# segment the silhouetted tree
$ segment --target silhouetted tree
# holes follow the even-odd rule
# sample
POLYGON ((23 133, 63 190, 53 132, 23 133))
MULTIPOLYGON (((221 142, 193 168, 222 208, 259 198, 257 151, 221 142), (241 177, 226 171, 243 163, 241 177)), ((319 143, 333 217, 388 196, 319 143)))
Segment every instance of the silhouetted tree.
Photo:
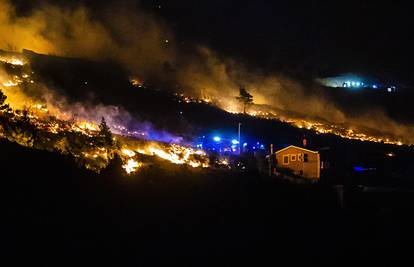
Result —
POLYGON ((2 112, 7 111, 11 111, 11 109, 8 104, 4 104, 6 99, 7 99, 7 97, 0 89, 0 111, 2 112))
POLYGON ((2 106, 7 98, 1 90, 0 91, 0 106, 2 106))
POLYGON ((99 138, 103 141, 103 145, 110 146, 114 146, 113 137, 109 127, 107 125, 104 117, 103 116, 100 124, 99 127, 100 130, 98 134, 99 138))
POLYGON ((243 111, 244 115, 246 113, 246 109, 249 105, 253 104, 253 96, 249 93, 247 92, 245 88, 241 87, 240 86, 239 95, 240 96, 236 97, 243 105, 243 111))

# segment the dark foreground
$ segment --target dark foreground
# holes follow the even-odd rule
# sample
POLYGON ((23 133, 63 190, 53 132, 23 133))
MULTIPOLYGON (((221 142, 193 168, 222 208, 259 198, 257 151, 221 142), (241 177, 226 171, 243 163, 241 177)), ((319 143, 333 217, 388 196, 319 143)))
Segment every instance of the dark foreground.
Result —
POLYGON ((47 266, 78 265, 133 266, 171 264, 204 266, 249 264, 259 266, 287 262, 291 264, 301 262, 306 264, 377 263, 392 265, 410 258, 411 248, 405 241, 413 241, 413 220, 414 195, 406 190, 354 190, 345 195, 344 208, 340 208, 337 193, 329 185, 287 185, 269 178, 254 176, 250 174, 236 174, 216 172, 185 172, 184 167, 171 167, 171 172, 155 168, 137 177, 126 177, 119 173, 118 166, 111 166, 100 175, 78 168, 71 160, 53 153, 29 150, 4 141, 0 141, 1 194, 3 198, 2 218, 2 253, 13 262, 7 266, 26 264, 47 266))

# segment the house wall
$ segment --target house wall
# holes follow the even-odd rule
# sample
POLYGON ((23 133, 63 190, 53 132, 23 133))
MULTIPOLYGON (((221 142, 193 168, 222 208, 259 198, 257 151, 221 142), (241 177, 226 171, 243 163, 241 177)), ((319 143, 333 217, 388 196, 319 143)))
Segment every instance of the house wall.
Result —
POLYGON ((320 178, 320 157, 319 153, 314 153, 298 148, 294 147, 290 147, 283 151, 276 153, 276 161, 277 167, 287 168, 293 171, 296 175, 300 175, 307 178, 320 178), (302 161, 298 158, 300 154, 307 154, 308 160, 307 162, 302 161), (289 160, 287 164, 283 162, 284 156, 288 156, 289 160))

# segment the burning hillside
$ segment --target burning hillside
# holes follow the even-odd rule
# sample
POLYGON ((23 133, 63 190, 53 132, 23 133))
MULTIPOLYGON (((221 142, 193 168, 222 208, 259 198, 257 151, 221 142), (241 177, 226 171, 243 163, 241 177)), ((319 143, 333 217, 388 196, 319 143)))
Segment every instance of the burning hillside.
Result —
MULTIPOLYGON (((183 100, 211 103, 225 111, 239 113, 243 110, 236 99, 240 85, 245 86, 254 97, 255 104, 246 110, 249 115, 283 121, 300 128, 306 128, 322 134, 329 133, 345 138, 393 144, 414 144, 414 131, 412 126, 392 118, 378 106, 369 107, 359 112, 348 112, 335 101, 316 92, 312 86, 304 85, 300 80, 277 73, 270 73, 263 70, 251 69, 243 63, 217 53, 213 50, 202 45, 193 45, 185 51, 176 41, 173 32, 166 22, 138 6, 131 6, 116 7, 117 13, 105 12, 98 14, 82 5, 75 5, 70 8, 52 4, 35 6, 23 15, 19 14, 15 6, 7 0, 0 0, 0 49, 12 50, 30 49, 39 53, 82 58, 102 61, 109 60, 117 62, 131 74, 141 78, 132 80, 133 84, 138 87, 145 81, 156 86, 168 87, 175 92, 179 91, 184 93, 183 100)), ((21 100, 22 95, 14 95, 14 90, 6 90, 19 85, 36 82, 27 68, 22 74, 12 72, 27 67, 27 60, 15 53, 10 56, 1 56, 2 61, 15 67, 8 70, 12 74, 2 79, 3 89, 11 102, 19 98, 19 102, 13 107, 22 109, 21 104, 32 106, 39 103, 30 103, 30 99, 21 100)), ((125 122, 128 112, 116 106, 98 106, 85 117, 92 121, 98 121, 101 113, 112 115, 106 118, 112 129, 124 134, 134 133, 137 137, 141 134, 140 129, 131 129, 125 122), (112 121, 113 117, 123 117, 121 124, 118 120, 112 121)), ((57 116, 70 116, 74 116, 77 110, 88 113, 81 105, 69 107, 64 99, 56 99, 56 95, 46 89, 39 94, 51 101, 46 101, 48 110, 58 109, 57 116)))
MULTIPOLYGON (((414 141, 409 134, 413 131, 412 127, 399 125, 384 118, 384 123, 385 129, 378 129, 367 126, 362 119, 359 123, 332 123, 325 119, 311 116, 304 116, 300 114, 292 112, 288 112, 268 105, 252 104, 246 111, 245 115, 264 119, 282 121, 300 129, 305 129, 313 131, 319 134, 332 134, 347 139, 388 144, 397 145, 399 146, 404 144, 409 145, 414 144, 414 141), (390 128, 395 130, 390 130, 390 128)), ((226 99, 224 102, 223 99, 203 96, 202 98, 188 96, 183 94, 175 94, 180 103, 193 103, 213 105, 230 113, 237 114, 244 114, 242 105, 236 101, 236 97, 226 99)))
POLYGON ((143 131, 132 131, 123 125, 115 124, 109 124, 117 134, 113 136, 103 117, 111 114, 102 113, 102 120, 100 124, 95 121, 88 121, 87 118, 77 117, 67 111, 61 110, 58 104, 50 106, 50 103, 42 102, 25 94, 23 89, 30 90, 35 82, 28 73, 33 74, 25 58, 12 54, 8 55, 3 53, 0 61, 2 72, 0 78, 0 90, 5 93, 1 99, 0 106, 0 136, 24 146, 45 150, 56 151, 73 156, 81 165, 98 172, 107 166, 116 154, 123 160, 123 167, 128 174, 138 171, 144 164, 138 160, 140 155, 155 156, 176 164, 184 164, 194 167, 208 167, 208 159, 203 151, 180 145, 145 140, 147 134, 143 131), (128 140, 124 136, 131 136, 128 140))
MULTIPOLYGON (((205 167, 209 165, 207 156, 205 152, 180 144, 182 138, 164 133, 168 138, 169 142, 157 142, 154 129, 140 128, 141 124, 124 122, 134 122, 133 116, 124 109, 117 106, 97 105, 91 105, 87 106, 79 102, 70 104, 66 99, 44 85, 40 76, 32 70, 30 60, 22 54, 2 52, 1 57, 1 63, 0 88, 7 98, 2 108, 2 118, 0 130, 1 136, 25 146, 52 151, 59 151, 64 154, 72 155, 81 165, 98 172, 107 166, 116 154, 122 159, 124 168, 127 173, 133 173, 146 166, 141 156, 156 157, 177 164, 185 164, 192 167, 205 167), (106 133, 110 130, 115 134, 110 139, 106 133), (107 120, 99 124, 102 116, 107 120), (131 129, 130 125, 139 125, 131 129)), ((367 127, 352 127, 344 123, 331 123, 323 119, 304 118, 297 114, 276 110, 273 106, 253 104, 248 106, 246 113, 251 116, 282 121, 297 127, 315 131, 320 134, 333 134, 344 138, 398 145, 411 144, 411 140, 367 127)), ((237 101, 236 97, 219 99, 215 97, 205 95, 201 98, 187 96, 183 94, 175 94, 177 102, 213 105, 223 109, 230 113, 242 113, 242 106, 237 101)), ((132 85, 141 89, 145 86, 140 82, 133 80, 132 85)))

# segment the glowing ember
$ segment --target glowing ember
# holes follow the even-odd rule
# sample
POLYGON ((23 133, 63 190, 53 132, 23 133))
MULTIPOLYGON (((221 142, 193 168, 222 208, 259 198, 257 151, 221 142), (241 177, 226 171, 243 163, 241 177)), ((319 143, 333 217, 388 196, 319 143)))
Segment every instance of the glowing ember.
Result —
POLYGON ((84 121, 81 122, 76 125, 76 126, 83 130, 96 131, 100 130, 99 129, 99 128, 95 123, 84 121))
POLYGON ((220 160, 220 164, 224 165, 228 165, 229 164, 227 160, 222 160, 221 162, 220 160))
POLYGON ((135 78, 131 78, 130 81, 132 85, 132 86, 137 87, 142 87, 142 83, 143 84, 139 79, 135 78))
POLYGON ((142 165, 143 164, 132 159, 129 159, 126 164, 122 166, 128 174, 130 174, 136 172, 142 165))
POLYGON ((16 56, 7 56, 5 55, 1 56, 0 54, 0 62, 6 63, 9 64, 18 66, 22 66, 26 64, 24 59, 16 56))
POLYGON ((126 149, 125 148, 120 151, 125 155, 129 157, 133 157, 137 154, 133 151, 128 149, 126 149))
POLYGON ((20 83, 13 81, 9 80, 5 82, 4 81, 2 85, 6 87, 11 87, 16 86, 20 83))

